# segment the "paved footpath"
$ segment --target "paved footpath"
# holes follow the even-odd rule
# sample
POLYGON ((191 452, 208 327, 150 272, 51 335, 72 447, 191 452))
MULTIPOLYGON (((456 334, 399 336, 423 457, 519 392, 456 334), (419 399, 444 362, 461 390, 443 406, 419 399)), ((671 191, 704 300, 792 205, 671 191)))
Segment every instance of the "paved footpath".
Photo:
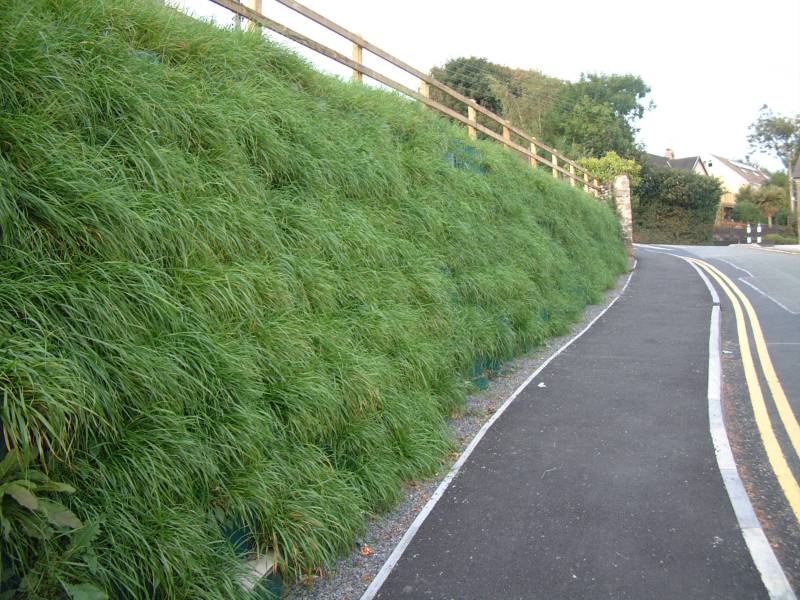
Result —
POLYGON ((421 527, 376 597, 390 600, 403 598, 473 600, 617 598, 644 599, 739 599, 768 597, 745 545, 718 470, 709 432, 707 392, 708 343, 711 302, 707 288, 688 264, 670 257, 641 251, 637 269, 624 296, 588 332, 559 356, 523 391, 487 433, 421 527))

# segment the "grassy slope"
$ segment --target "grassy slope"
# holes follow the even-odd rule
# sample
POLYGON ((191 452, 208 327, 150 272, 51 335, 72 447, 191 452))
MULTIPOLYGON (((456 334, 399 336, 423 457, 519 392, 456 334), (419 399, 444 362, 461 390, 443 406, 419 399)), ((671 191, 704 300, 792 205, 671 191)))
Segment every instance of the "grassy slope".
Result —
POLYGON ((467 375, 477 361, 508 358, 558 332, 624 268, 617 224, 606 206, 523 166, 511 153, 482 142, 472 154, 463 131, 402 97, 320 75, 292 54, 251 34, 220 30, 143 0, 13 0, 0 4, 0 378, 6 447, 29 447, 54 479, 71 483, 78 493, 58 496, 86 522, 101 526, 94 544, 99 563, 68 551, 68 534, 42 543, 15 529, 0 549, 41 596, 56 596, 57 582, 95 581, 114 597, 231 598, 242 595, 236 583, 238 560, 224 530, 246 525, 258 547, 275 547, 282 566, 294 575, 346 551, 368 515, 395 502, 400 481, 434 472, 447 448, 443 417, 462 400, 467 375))

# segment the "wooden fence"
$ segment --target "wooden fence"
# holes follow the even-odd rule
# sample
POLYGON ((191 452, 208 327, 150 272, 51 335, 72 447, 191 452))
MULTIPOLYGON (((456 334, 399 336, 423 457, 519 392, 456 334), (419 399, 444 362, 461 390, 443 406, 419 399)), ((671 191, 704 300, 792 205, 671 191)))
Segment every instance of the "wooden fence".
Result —
POLYGON ((550 169, 554 177, 567 179, 572 186, 581 185, 586 192, 600 198, 603 191, 597 179, 588 171, 569 158, 513 125, 508 121, 429 75, 400 60, 358 35, 353 33, 294 0, 274 0, 279 3, 352 42, 354 48, 350 58, 265 16, 262 12, 262 0, 251 0, 252 8, 243 4, 238 0, 209 0, 258 25, 264 27, 352 69, 354 79, 359 80, 365 75, 376 81, 419 101, 467 126, 469 134, 474 140, 479 132, 526 157, 533 168, 543 164, 550 169), (420 80, 418 92, 363 64, 363 54, 365 50, 420 80), (467 116, 431 98, 432 87, 467 107, 467 116), (502 134, 477 121, 479 113, 486 120, 497 125, 502 134))

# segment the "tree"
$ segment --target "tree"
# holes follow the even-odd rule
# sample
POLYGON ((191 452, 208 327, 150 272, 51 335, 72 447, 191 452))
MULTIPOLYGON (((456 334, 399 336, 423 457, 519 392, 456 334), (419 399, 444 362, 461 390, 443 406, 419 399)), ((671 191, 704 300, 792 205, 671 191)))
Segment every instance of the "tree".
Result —
POLYGON ((794 191, 791 184, 791 169, 800 156, 800 114, 790 117, 776 115, 766 104, 761 107, 758 119, 751 124, 748 141, 752 150, 767 153, 777 157, 781 161, 787 172, 787 180, 790 202, 800 215, 800 204, 794 196, 794 191))
POLYGON ((528 133, 538 138, 542 137, 544 117, 552 107, 554 99, 561 89, 567 85, 565 81, 545 75, 537 70, 509 69, 509 77, 510 87, 503 83, 502 79, 495 78, 493 88, 495 95, 500 99, 503 116, 528 133))
MULTIPOLYGON (((460 57, 448 61, 443 67, 434 67, 431 73, 436 79, 449 86, 465 96, 474 100, 480 105, 502 116, 502 103, 494 88, 496 80, 510 81, 510 76, 502 71, 507 68, 489 62, 486 58, 472 57, 460 57)), ((435 96, 437 100, 442 101, 450 107, 454 102, 448 95, 437 92, 435 96)), ((455 102, 457 109, 461 112, 465 111, 463 103, 455 102)))
MULTIPOLYGON (((635 158, 639 153, 635 140, 637 130, 633 125, 651 105, 646 106, 641 102, 650 90, 640 77, 632 75, 582 75, 580 81, 572 83, 547 76, 535 70, 512 69, 478 57, 459 57, 431 70, 431 75, 486 108, 505 118, 546 143, 573 157, 587 156, 602 157, 610 150, 626 158, 635 158)), ((434 99, 463 114, 467 112, 464 105, 433 87, 431 93, 434 99)), ((479 114, 478 121, 495 130, 499 127, 479 114)))
POLYGON ((774 114, 767 105, 763 105, 757 120, 751 124, 748 139, 751 150, 770 154, 777 157, 788 171, 795 163, 800 155, 800 113, 794 117, 786 117, 774 114))
POLYGON ((757 190, 756 188, 749 184, 748 184, 741 187, 735 196, 735 200, 737 204, 747 202, 755 205, 755 194, 757 190))
POLYGON ((544 137, 551 143, 574 155, 601 157, 608 151, 613 151, 625 158, 635 157, 639 152, 635 139, 638 130, 633 126, 653 104, 645 105, 641 102, 651 90, 640 77, 633 75, 620 75, 584 74, 578 82, 567 84, 554 100, 553 106, 544 118, 544 137))
POLYGON ((768 177, 769 175, 766 185, 772 185, 777 186, 783 189, 787 189, 788 179, 787 173, 780 171, 771 172, 767 171, 768 177))
POLYGON ((772 185, 767 185, 753 192, 753 203, 767 216, 768 226, 772 227, 774 215, 786 207, 786 199, 785 190, 780 187, 772 185))

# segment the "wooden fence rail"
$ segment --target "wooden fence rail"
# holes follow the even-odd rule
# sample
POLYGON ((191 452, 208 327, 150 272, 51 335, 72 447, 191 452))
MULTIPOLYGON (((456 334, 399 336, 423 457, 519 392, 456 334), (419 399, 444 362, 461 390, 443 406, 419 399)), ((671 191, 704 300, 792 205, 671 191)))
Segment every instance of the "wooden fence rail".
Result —
POLYGON ((540 164, 552 169, 553 177, 565 176, 573 186, 580 184, 587 193, 600 197, 603 191, 597 179, 588 171, 569 158, 520 129, 501 117, 429 75, 400 60, 356 34, 346 29, 294 0, 274 0, 353 43, 352 57, 346 56, 265 16, 261 11, 262 0, 254 0, 252 9, 237 0, 209 0, 254 23, 262 26, 352 69, 354 79, 359 80, 365 75, 391 88, 417 100, 467 126, 470 137, 475 139, 479 132, 528 158, 530 164, 534 167, 540 164), (363 54, 365 50, 420 80, 418 92, 363 64, 363 54), (433 99, 430 92, 432 87, 467 106, 467 116, 433 99), (479 114, 500 127, 502 134, 477 121, 479 114), (512 135, 526 142, 524 146, 512 139, 512 135))

